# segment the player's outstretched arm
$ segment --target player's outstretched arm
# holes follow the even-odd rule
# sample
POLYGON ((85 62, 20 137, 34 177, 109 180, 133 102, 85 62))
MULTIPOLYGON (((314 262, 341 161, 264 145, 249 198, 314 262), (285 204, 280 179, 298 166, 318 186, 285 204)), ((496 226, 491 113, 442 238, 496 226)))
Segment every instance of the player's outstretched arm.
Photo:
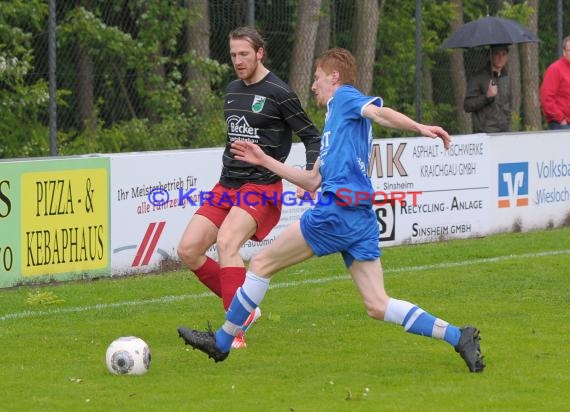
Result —
POLYGON ((299 186, 310 192, 314 192, 320 187, 321 181, 319 170, 320 162, 318 158, 312 170, 308 171, 286 165, 266 154, 262 150, 259 146, 250 142, 242 141, 236 141, 232 143, 230 150, 234 155, 235 159, 243 161, 266 168, 295 185, 299 186))
POLYGON ((451 139, 447 131, 445 131, 442 127, 438 126, 421 124, 417 122, 405 115, 388 107, 378 107, 370 104, 363 110, 363 115, 378 124, 385 127, 402 130, 416 132, 424 136, 432 138, 440 138, 444 144, 444 148, 448 149, 451 143, 451 139))

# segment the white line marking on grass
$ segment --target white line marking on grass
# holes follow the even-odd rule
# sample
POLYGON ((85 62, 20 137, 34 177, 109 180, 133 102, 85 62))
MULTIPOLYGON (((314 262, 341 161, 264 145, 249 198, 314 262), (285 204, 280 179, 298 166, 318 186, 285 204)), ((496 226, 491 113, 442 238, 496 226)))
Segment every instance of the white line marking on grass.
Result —
POLYGON ((55 314, 59 314, 74 313, 103 310, 104 309, 146 305, 150 304, 175 302, 190 299, 198 299, 208 297, 213 297, 212 292, 202 292, 202 293, 172 296, 165 296, 158 298, 134 301, 127 301, 103 304, 65 308, 52 309, 37 311, 23 311, 4 315, 0 317, 0 321, 45 316, 55 314))
MULTIPOLYGON (((190 294, 173 296, 173 295, 150 299, 119 302, 86 306, 53 309, 34 311, 24 311, 6 314, 0 317, 0 321, 38 317, 63 314, 96 311, 115 308, 134 306, 138 306, 176 302, 191 299, 211 298, 215 296, 210 292, 204 292, 200 293, 190 294)), ((465 266, 503 261, 515 259, 523 259, 570 254, 570 249, 560 250, 521 254, 517 255, 513 254, 489 258, 485 258, 455 262, 446 262, 428 265, 424 265, 401 267, 389 269, 383 269, 385 274, 393 273, 412 272, 417 272, 426 270, 465 266)), ((327 283, 333 281, 350 279, 350 275, 346 274, 314 279, 308 279, 296 281, 284 282, 274 282, 269 288, 273 289, 288 288, 302 285, 327 283)))
POLYGON ((522 258, 532 258, 548 256, 552 256, 570 254, 570 249, 560 250, 521 254, 517 255, 513 254, 489 258, 483 258, 459 262, 447 262, 430 265, 425 265, 406 267, 396 268, 389 270, 384 270, 385 273, 396 273, 408 271, 419 271, 423 270, 444 268, 464 266, 483 263, 490 263, 522 258))

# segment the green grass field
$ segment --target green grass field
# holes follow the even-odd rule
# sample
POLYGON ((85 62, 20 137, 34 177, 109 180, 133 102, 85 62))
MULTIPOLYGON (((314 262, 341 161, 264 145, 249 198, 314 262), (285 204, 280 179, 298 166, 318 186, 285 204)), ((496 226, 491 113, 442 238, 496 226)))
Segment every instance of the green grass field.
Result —
POLYGON ((187 271, 41 286, 29 286, 0 290, 0 342, 2 346, 0 411, 430 411, 562 411, 570 408, 570 364, 568 350, 570 343, 570 228, 492 236, 485 238, 386 248, 383 257, 386 288, 391 295, 414 303, 455 325, 474 324, 481 328, 482 346, 487 366, 483 374, 470 374, 461 359, 447 343, 406 333, 400 327, 369 319, 339 255, 310 260, 277 275, 262 306, 263 316, 248 334, 248 348, 233 352, 225 362, 215 364, 203 354, 185 347, 175 331, 179 325, 203 329, 209 319, 217 327, 224 320, 221 304, 187 271), (152 352, 151 370, 144 376, 113 376, 107 372, 104 359, 107 346, 116 336, 135 335, 147 340, 152 352))

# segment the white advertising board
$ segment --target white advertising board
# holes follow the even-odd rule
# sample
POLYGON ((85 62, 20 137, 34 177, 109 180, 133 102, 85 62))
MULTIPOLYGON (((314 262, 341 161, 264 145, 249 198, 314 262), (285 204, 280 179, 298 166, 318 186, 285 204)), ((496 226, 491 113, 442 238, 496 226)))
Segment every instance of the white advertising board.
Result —
POLYGON ((384 139, 374 141, 371 163, 371 176, 374 187, 377 191, 379 203, 388 198, 393 201, 375 207, 381 229, 381 243, 386 246, 405 243, 418 243, 444 239, 473 237, 487 233, 489 229, 489 171, 488 163, 489 141, 487 135, 470 135, 468 136, 454 136, 452 146, 446 151, 440 139, 416 138, 384 139))
POLYGON ((494 135, 490 137, 493 149, 491 156, 493 163, 490 191, 493 204, 493 232, 510 231, 514 229, 523 231, 560 225, 570 214, 570 131, 549 131, 520 134, 494 135))
MULTIPOLYGON (((179 261, 176 250, 179 240, 190 219, 203 201, 199 192, 209 192, 219 179, 222 165, 222 148, 179 151, 169 151, 110 155, 111 182, 110 186, 112 274, 121 274, 156 270, 163 260, 179 261)), ((245 259, 249 259, 263 247, 272 242, 276 235, 292 221, 297 219, 309 205, 299 206, 297 201, 294 205, 283 207, 281 221, 262 242, 248 241, 242 248, 240 252, 245 259)), ((288 164, 304 167, 305 162, 304 145, 294 145, 288 164)), ((286 182, 284 186, 284 196, 295 193, 295 187, 286 182)), ((216 258, 215 244, 207 254, 216 258)))
MULTIPOLYGON (((451 148, 444 151, 441 141, 421 138, 374 139, 369 171, 375 191, 375 209, 381 231, 380 243, 384 246, 478 236, 498 232, 538 229, 561 226, 570 220, 570 131, 535 132, 454 136, 451 148)), ((98 275, 110 271, 112 275, 154 271, 164 261, 178 261, 177 248, 181 235, 200 204, 200 192, 209 192, 220 177, 223 148, 187 150, 96 155, 97 168, 86 170, 90 160, 67 158, 49 159, 50 168, 44 168, 47 159, 21 162, 0 162, 0 221, 4 228, 0 236, 0 251, 5 282, 0 287, 7 286, 29 275, 34 277, 63 273, 58 279, 65 279, 68 273, 87 273, 92 267, 83 264, 71 270, 58 260, 44 272, 29 273, 17 264, 25 257, 31 259, 29 243, 20 243, 13 233, 40 233, 54 239, 59 226, 54 226, 56 232, 49 232, 54 218, 49 214, 27 213, 29 195, 46 181, 54 180, 53 170, 66 172, 68 186, 79 191, 72 194, 92 217, 93 210, 101 215, 98 244, 109 252, 93 272, 98 275), (27 215, 37 218, 37 229, 28 229, 27 215), (72 180, 81 175, 83 185, 72 180), (105 232, 105 223, 109 218, 111 227, 105 232), (65 166, 73 160, 78 167, 65 166), (92 207, 94 198, 100 203, 92 207)), ((296 187, 285 181, 281 221, 262 242, 247 241, 239 253, 247 260, 273 241, 283 229, 302 215, 314 202, 295 198, 296 187)), ((286 164, 301 168, 305 168, 305 147, 300 143, 295 143, 286 164)), ((91 223, 81 219, 64 225, 78 228, 91 223)), ((214 245, 207 253, 217 259, 214 245)))
MULTIPOLYGON (((375 209, 381 231, 380 241, 383 246, 482 236, 492 232, 509 231, 517 225, 523 230, 557 225, 570 214, 570 149, 570 132, 562 133, 541 132, 520 134, 454 136, 450 150, 444 150, 441 141, 419 138, 374 139, 369 173, 375 190, 375 209)), ((111 254, 113 274, 155 270, 163 259, 178 260, 176 249, 183 231, 200 204, 199 192, 210 190, 218 180, 221 170, 222 148, 209 149, 121 154, 110 155, 111 254), (148 194, 169 200, 164 206, 153 205, 148 194)), ((273 241, 278 234, 314 204, 295 198, 296 187, 285 181, 281 221, 262 242, 248 241, 239 252, 246 261, 273 241)), ((304 145, 295 143, 286 164, 301 168, 305 166, 304 145)), ((215 245, 207 253, 217 258, 215 245)))
POLYGON ((219 178, 221 157, 219 149, 154 152, 111 155, 110 159, 111 179, 111 213, 112 222, 111 239, 112 273, 144 272, 154 270, 163 259, 178 260, 176 248, 184 229, 197 208, 198 198, 190 196, 191 202, 184 195, 194 188, 199 188, 190 194, 196 194, 200 189, 209 190, 219 178))

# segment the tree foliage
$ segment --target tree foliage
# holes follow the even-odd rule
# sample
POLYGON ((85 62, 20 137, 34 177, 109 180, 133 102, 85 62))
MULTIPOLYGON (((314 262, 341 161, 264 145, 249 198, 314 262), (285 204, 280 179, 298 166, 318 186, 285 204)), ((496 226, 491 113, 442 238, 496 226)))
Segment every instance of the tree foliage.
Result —
MULTIPOLYGON (((415 2, 387 2, 380 17, 380 24, 377 43, 378 45, 374 85, 372 93, 383 97, 385 106, 393 107, 414 118, 416 59, 415 34, 415 2)), ((447 35, 445 30, 452 15, 452 9, 447 1, 425 0, 422 4, 422 24, 421 28, 423 61, 424 70, 429 77, 431 70, 436 63, 436 52, 447 35)), ((449 102, 435 105, 428 99, 423 99, 421 108, 424 115, 423 121, 434 121, 435 113, 439 113, 438 121, 449 126, 453 121, 453 111, 449 102)), ((434 87, 444 87, 444 85, 436 83, 434 87)), ((401 135, 401 133, 392 132, 392 135, 401 135)), ((385 130, 379 133, 387 134, 385 130)))
POLYGON ((47 135, 47 129, 44 124, 43 117, 48 108, 49 98, 47 83, 44 79, 33 75, 34 65, 34 54, 32 48, 32 37, 37 34, 47 14, 47 5, 40 0, 18 0, 3 4, 0 16, 0 151, 0 157, 36 156, 48 154, 49 150, 47 135))
MULTIPOLYGON (((186 68, 204 74, 207 82, 218 86, 230 67, 211 59, 198 57, 191 51, 179 50, 180 39, 185 28, 184 24, 200 17, 190 15, 189 10, 168 0, 135 0, 119 4, 105 1, 93 3, 93 9, 88 9, 79 1, 64 2, 58 9, 57 44, 58 52, 58 150, 60 154, 127 151, 192 147, 204 144, 204 130, 213 136, 222 136, 220 132, 210 133, 213 124, 223 131, 223 118, 219 109, 219 96, 214 94, 200 96, 205 105, 200 112, 184 107, 184 96, 193 91, 192 80, 183 80, 182 71, 186 68), (92 84, 97 86, 93 110, 88 119, 77 119, 78 96, 87 96, 94 93, 76 93, 74 77, 79 70, 72 51, 80 49, 86 55, 96 71, 92 84), (132 21, 128 31, 115 21, 132 21), (108 15, 116 12, 115 19, 108 15)), ((48 42, 38 42, 37 38, 45 35, 47 24, 47 5, 41 0, 27 1, 9 0, 0 14, 0 130, 0 157, 25 157, 49 154, 47 119, 49 97, 46 77, 34 73, 46 68, 48 63, 39 56, 48 42)), ((223 143, 223 138, 209 140, 210 145, 223 143)))
MULTIPOLYGON (((227 32, 246 21, 243 1, 208 0, 57 0, 57 125, 59 154, 134 151, 224 145, 225 127, 223 115, 223 93, 226 82, 235 77, 228 60, 227 32)), ((292 58, 292 50, 321 50, 321 42, 329 47, 347 47, 357 54, 364 41, 368 57, 373 55, 371 94, 381 96, 386 105, 414 117, 416 92, 415 0, 356 3, 351 0, 273 0, 269 2, 255 2, 256 25, 264 34, 268 44, 265 65, 286 81, 301 63, 292 58), (368 28, 366 6, 379 10, 378 30, 374 45, 358 28, 368 28), (301 5, 321 4, 319 16, 303 20, 301 5), (313 27, 317 17, 319 21, 317 40, 296 26, 303 22, 313 27)), ((0 15, 0 158, 49 155, 48 104, 48 8, 46 0, 3 0, 0 15)), ((451 132, 459 130, 457 103, 450 92, 449 53, 438 48, 450 33, 449 22, 454 14, 451 2, 444 0, 423 0, 421 29, 422 121, 442 124, 451 132)), ((462 0, 464 22, 488 15, 501 15, 527 24, 531 11, 526 1, 462 0)), ((557 9, 552 6, 539 8, 538 23, 541 41, 538 57, 539 74, 558 56, 556 27, 557 9)), ((310 98, 306 106, 317 124, 322 126, 323 113, 310 98)), ((378 129, 377 136, 402 134, 378 129)), ((561 17, 570 25, 570 13, 561 17)), ((468 63, 473 60, 467 51, 464 56, 468 63)), ((306 77, 307 68, 297 75, 306 77)), ((299 85, 307 88, 306 78, 299 85)), ((307 66, 312 72, 312 61, 307 66)))

